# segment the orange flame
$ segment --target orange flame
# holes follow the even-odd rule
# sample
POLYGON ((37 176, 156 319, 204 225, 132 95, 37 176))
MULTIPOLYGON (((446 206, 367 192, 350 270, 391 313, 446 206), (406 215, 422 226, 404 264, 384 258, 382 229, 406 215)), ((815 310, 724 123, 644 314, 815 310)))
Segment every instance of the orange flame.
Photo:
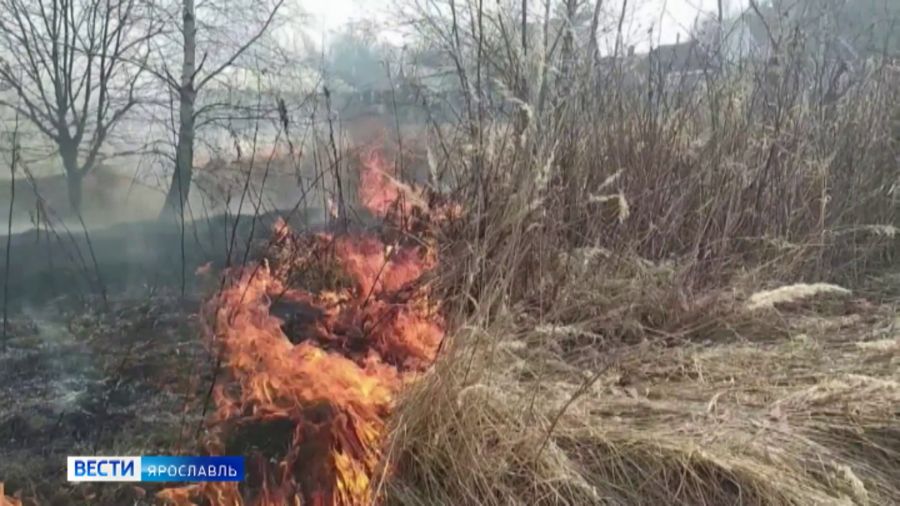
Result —
POLYGON ((10 496, 5 495, 5 487, 3 482, 0 482, 0 506, 22 506, 23 504, 20 498, 16 497, 10 496))
POLYGON ((421 209, 426 207, 421 193, 397 179, 393 164, 387 163, 381 151, 374 149, 369 149, 361 155, 362 169, 360 174, 359 197, 362 205, 378 217, 386 217, 391 209, 398 207, 405 217, 411 215, 415 208, 421 209))
MULTIPOLYGON (((209 450, 215 453, 244 454, 248 457, 248 480, 241 486, 215 483, 162 491, 157 496, 176 504, 190 504, 198 496, 214 504, 301 505, 367 505, 379 502, 372 483, 382 470, 382 447, 387 419, 399 391, 433 363, 444 335, 443 323, 430 296, 426 275, 437 263, 435 248, 427 236, 414 241, 398 239, 388 245, 375 234, 299 236, 280 221, 275 227, 270 260, 228 271, 225 287, 206 305, 207 336, 221 358, 224 375, 213 388, 215 411, 211 417, 209 450), (334 273, 324 289, 298 288, 296 278, 315 274, 325 278, 334 273)), ((402 230, 401 238, 410 234, 410 220, 396 220, 398 214, 426 216, 431 212, 420 191, 398 182, 387 173, 382 155, 373 150, 363 157, 359 195, 364 207, 402 230)))

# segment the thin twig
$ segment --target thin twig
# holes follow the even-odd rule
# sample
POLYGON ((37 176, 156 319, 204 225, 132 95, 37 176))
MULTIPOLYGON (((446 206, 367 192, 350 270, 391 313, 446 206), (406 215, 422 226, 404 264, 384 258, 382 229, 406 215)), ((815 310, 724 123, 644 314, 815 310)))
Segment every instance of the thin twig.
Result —
POLYGON ((12 134, 12 155, 10 165, 10 196, 5 260, 4 271, 4 287, 3 310, 2 337, 2 351, 6 350, 9 335, 8 330, 9 281, 11 258, 12 227, 15 197, 16 167, 18 160, 19 153, 18 144, 19 122, 19 114, 16 112, 14 127, 12 134))

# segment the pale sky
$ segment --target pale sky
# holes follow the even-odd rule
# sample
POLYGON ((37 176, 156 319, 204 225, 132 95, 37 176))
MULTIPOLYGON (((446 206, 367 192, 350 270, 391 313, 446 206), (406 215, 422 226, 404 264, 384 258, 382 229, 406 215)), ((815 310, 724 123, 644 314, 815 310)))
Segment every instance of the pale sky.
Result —
POLYGON ((374 16, 384 17, 390 2, 382 0, 297 0, 300 6, 313 17, 311 28, 322 31, 335 30, 348 21, 353 21, 361 19, 370 19, 374 16))
MULTIPOLYGON (((680 33, 682 41, 686 37, 699 13, 715 13, 717 6, 717 0, 629 0, 629 12, 633 13, 626 29, 626 33, 631 35, 639 49, 649 45, 646 34, 650 25, 654 26, 654 40, 663 43, 673 43, 680 33)), ((392 20, 391 6, 396 5, 397 0, 293 0, 312 17, 307 24, 308 30, 316 38, 321 40, 321 36, 339 28, 348 21, 369 20, 388 22, 392 20)), ((748 0, 722 0, 727 14, 736 13, 746 4, 748 0)), ((606 0, 606 12, 615 15, 621 7, 621 1, 606 0)))
MULTIPOLYGON (((698 16, 710 16, 716 14, 718 1, 714 0, 638 0, 631 3, 635 5, 628 34, 634 38, 633 43, 640 49, 646 49, 650 42, 647 36, 648 29, 653 27, 653 45, 673 43, 680 38, 681 42, 687 38, 698 16)), ((739 13, 747 3, 747 0, 723 0, 724 15, 727 16, 739 13)), ((610 9, 617 9, 620 7, 610 5, 610 9)))

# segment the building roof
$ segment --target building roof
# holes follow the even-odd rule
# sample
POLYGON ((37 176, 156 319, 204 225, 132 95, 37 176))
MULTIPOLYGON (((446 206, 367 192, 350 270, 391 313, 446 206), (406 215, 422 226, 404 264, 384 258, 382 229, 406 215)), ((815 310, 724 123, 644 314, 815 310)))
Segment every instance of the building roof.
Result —
POLYGON ((686 71, 701 70, 717 64, 711 54, 696 40, 692 39, 686 42, 658 46, 649 52, 648 57, 652 65, 665 71, 677 71, 682 72, 686 71))

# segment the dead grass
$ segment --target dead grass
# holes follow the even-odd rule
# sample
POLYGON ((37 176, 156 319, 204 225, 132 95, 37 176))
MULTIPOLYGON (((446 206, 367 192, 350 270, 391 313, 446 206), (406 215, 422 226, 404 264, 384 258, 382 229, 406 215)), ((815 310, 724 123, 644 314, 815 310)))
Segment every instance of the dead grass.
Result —
MULTIPOLYGON (((779 43, 773 58, 742 61, 740 66, 705 69, 703 77, 673 84, 663 69, 631 70, 640 61, 620 54, 600 59, 578 30, 545 25, 532 30, 528 56, 517 41, 526 41, 515 11, 481 11, 479 2, 465 2, 451 21, 426 9, 416 15, 417 29, 452 61, 460 81, 459 129, 435 128, 433 172, 448 175, 467 211, 466 221, 447 235, 441 281, 448 311, 459 330, 434 368, 401 402, 388 447, 395 471, 383 481, 389 503, 398 505, 675 504, 691 505, 900 504, 900 360, 896 352, 895 289, 858 289, 897 260, 897 245, 897 125, 900 83, 892 63, 874 58, 862 63, 845 90, 830 94, 822 77, 842 78, 842 68, 817 59, 796 26, 773 24, 769 35, 779 43), (480 82, 489 73, 493 88, 480 82)), ((546 5, 565 20, 591 19, 592 4, 566 1, 546 5)))
MULTIPOLYGON (((395 420, 389 451, 397 470, 387 481, 390 503, 408 505, 451 504, 520 505, 545 504, 828 504, 841 505, 896 504, 900 499, 896 476, 900 475, 900 354, 872 344, 898 338, 888 308, 876 308, 852 321, 841 315, 800 317, 778 337, 752 334, 744 309, 715 318, 744 322, 742 335, 712 343, 683 343, 675 347, 652 341, 609 345, 604 353, 597 353, 597 343, 569 347, 577 324, 552 331, 526 323, 530 318, 515 314, 490 326, 463 329, 451 350, 406 398, 395 420)), ((770 324, 754 327, 766 334, 770 324)))
POLYGON ((808 283, 797 283, 780 287, 774 289, 757 292, 751 295, 747 304, 747 310, 772 309, 775 305, 789 303, 823 294, 831 294, 848 295, 852 292, 844 288, 836 285, 824 283, 806 284, 808 283))

